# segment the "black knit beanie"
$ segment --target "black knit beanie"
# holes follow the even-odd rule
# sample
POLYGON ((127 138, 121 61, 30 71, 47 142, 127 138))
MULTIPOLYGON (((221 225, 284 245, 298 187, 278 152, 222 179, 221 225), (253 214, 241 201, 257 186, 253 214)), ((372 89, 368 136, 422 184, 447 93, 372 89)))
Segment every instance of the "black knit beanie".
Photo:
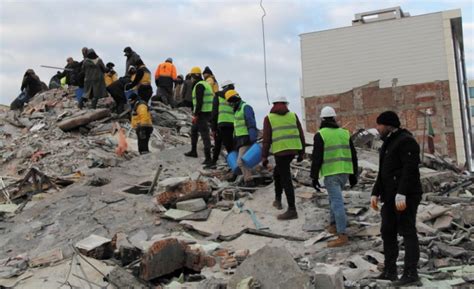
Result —
POLYGON ((401 124, 398 116, 395 112, 391 111, 385 111, 378 116, 376 120, 377 124, 386 125, 394 127, 399 128, 401 124))
POLYGON ((203 74, 211 74, 212 75, 213 74, 211 70, 208 66, 206 66, 203 72, 203 74))

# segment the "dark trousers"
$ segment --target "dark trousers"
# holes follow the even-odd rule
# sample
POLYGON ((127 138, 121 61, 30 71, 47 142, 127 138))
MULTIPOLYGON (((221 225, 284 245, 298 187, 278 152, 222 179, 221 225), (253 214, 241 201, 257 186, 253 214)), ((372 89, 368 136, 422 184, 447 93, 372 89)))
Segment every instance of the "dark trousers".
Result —
POLYGON ((223 126, 218 128, 216 132, 216 136, 214 141, 213 156, 213 161, 216 162, 218 160, 222 145, 223 143, 227 153, 230 153, 233 149, 233 135, 234 131, 233 126, 223 126))
POLYGON ((148 143, 151 135, 153 131, 153 127, 145 126, 139 126, 141 127, 137 127, 136 132, 137 133, 138 149, 140 154, 147 153, 149 152, 148 143))
POLYGON ((295 204, 295 198, 294 189, 291 176, 290 164, 294 157, 294 155, 290 155, 288 156, 275 156, 275 160, 276 164, 273 175, 275 188, 275 199, 281 202, 282 194, 284 189, 286 196, 289 209, 296 209, 295 204))
POLYGON ((116 93, 116 92, 108 88, 106 89, 114 100, 116 104, 116 110, 117 114, 121 114, 124 110, 124 107, 127 101, 125 95, 123 91, 119 92, 121 93, 116 93), (115 93, 112 93, 113 92, 115 93))
POLYGON ((201 135, 202 141, 203 139, 204 149, 206 156, 210 155, 211 144, 209 132, 209 125, 210 113, 202 113, 198 116, 197 123, 192 125, 191 130, 191 137, 192 151, 196 151, 199 135, 201 135))
POLYGON ((420 254, 416 226, 416 219, 417 209, 421 199, 421 196, 407 196, 406 202, 407 208, 401 212, 397 211, 395 205, 394 200, 389 202, 385 202, 381 210, 382 223, 381 226, 381 232, 383 243, 385 262, 385 270, 388 272, 396 272, 396 263, 399 252, 397 237, 397 233, 403 237, 405 250, 404 265, 404 269, 405 273, 417 273, 417 266, 420 254))
POLYGON ((164 103, 164 104, 169 105, 172 107, 176 106, 175 105, 175 104, 172 92, 172 88, 170 87, 163 87, 159 86, 158 88, 157 86, 157 95, 158 99, 164 103))
POLYGON ((147 103, 150 99, 153 93, 153 90, 151 85, 140 85, 138 88, 137 93, 140 98, 147 103))

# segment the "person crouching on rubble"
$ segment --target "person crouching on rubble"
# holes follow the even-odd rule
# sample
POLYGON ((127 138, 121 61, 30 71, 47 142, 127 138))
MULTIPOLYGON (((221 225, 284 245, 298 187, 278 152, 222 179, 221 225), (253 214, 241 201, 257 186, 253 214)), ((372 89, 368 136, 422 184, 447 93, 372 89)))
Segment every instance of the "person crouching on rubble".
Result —
POLYGON ((331 233, 339 235, 337 239, 328 242, 328 247, 339 247, 348 243, 348 237, 346 233, 346 215, 342 191, 349 178, 350 187, 356 186, 357 181, 358 164, 356 150, 350 138, 350 134, 348 130, 340 128, 336 121, 336 112, 332 107, 327 106, 322 109, 320 114, 321 122, 319 131, 315 134, 312 158, 311 175, 313 179, 313 187, 319 191, 320 185, 318 180, 320 173, 324 178, 324 182, 328 195, 330 207, 330 223, 326 230, 331 233))
POLYGON ((288 108, 289 103, 286 97, 278 97, 273 102, 273 106, 269 114, 265 117, 263 127, 263 138, 262 165, 267 168, 270 146, 275 159, 276 165, 273 171, 273 175, 275 191, 275 200, 272 205, 279 210, 283 209, 282 202, 282 194, 284 189, 287 198, 288 208, 286 212, 277 216, 277 220, 288 220, 298 218, 295 203, 295 197, 291 174, 291 169, 290 164, 297 154, 298 155, 297 162, 303 161, 305 139, 301 124, 297 116, 294 112, 290 112, 288 108))
POLYGON ((140 154, 145 154, 149 153, 148 143, 151 135, 153 131, 152 119, 147 103, 140 98, 136 93, 132 93, 130 97, 130 104, 132 108, 131 126, 136 130, 138 146, 138 150, 140 154))
POLYGON ((419 168, 420 160, 420 147, 411 133, 405 129, 400 129, 400 121, 396 113, 392 111, 385 111, 377 117, 377 129, 384 142, 380 150, 379 172, 372 193, 370 206, 377 211, 379 199, 383 204, 381 211, 381 234, 383 242, 384 260, 384 269, 378 279, 391 280, 393 286, 405 286, 420 285, 419 277, 417 273, 417 266, 420 254, 416 226, 416 216, 418 206, 421 200, 422 190, 419 168), (403 237, 405 251, 404 264, 404 271, 401 279, 397 280, 397 269, 396 264, 398 257, 399 250, 398 246, 397 233, 403 237))

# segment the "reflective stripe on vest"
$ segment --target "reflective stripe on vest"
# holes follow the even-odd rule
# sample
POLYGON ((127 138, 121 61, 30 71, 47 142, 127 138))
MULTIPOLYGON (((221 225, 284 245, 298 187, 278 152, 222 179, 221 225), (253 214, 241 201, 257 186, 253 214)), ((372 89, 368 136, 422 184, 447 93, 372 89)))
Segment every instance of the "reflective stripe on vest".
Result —
POLYGON ((246 106, 247 106, 245 102, 242 101, 239 109, 235 112, 234 127, 234 133, 236 137, 245 136, 249 135, 248 129, 246 125, 244 111, 246 106))
POLYGON ((192 101, 194 110, 192 111, 195 111, 197 102, 196 99, 196 86, 199 84, 203 85, 205 89, 204 90, 203 103, 201 108, 201 112, 210 112, 212 111, 213 99, 214 94, 211 87, 208 82, 207 82, 203 80, 201 81, 197 82, 192 91, 192 101))
POLYGON ((233 109, 225 99, 221 97, 218 97, 219 104, 218 111, 218 124, 223 123, 234 123, 234 114, 233 109))
MULTIPOLYGON (((141 79, 137 85, 133 88, 131 89, 136 90, 142 85, 151 85, 151 74, 149 70, 144 66, 143 66, 138 69, 143 69, 144 71, 144 73, 141 79)), ((131 77, 132 83, 135 78, 136 74, 131 77)))
POLYGON ((353 174, 352 156, 350 146, 350 135, 348 130, 340 128, 322 128, 319 132, 324 142, 324 148, 323 163, 321 169, 321 176, 327 176, 339 174, 353 174))
POLYGON ((274 114, 276 113, 269 113, 268 118, 272 128, 272 144, 271 148, 273 153, 276 153, 287 150, 302 150, 302 145, 297 124, 296 114, 292 112, 289 112, 284 115, 274 114))

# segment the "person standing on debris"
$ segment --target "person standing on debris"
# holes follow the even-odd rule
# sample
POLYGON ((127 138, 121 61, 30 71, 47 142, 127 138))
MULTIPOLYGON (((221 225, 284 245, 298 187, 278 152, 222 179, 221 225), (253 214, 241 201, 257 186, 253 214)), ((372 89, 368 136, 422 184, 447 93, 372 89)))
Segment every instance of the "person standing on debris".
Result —
POLYGON ((191 133, 191 151, 185 153, 185 156, 197 158, 197 145, 199 134, 200 134, 203 141, 204 147, 205 160, 202 164, 207 166, 212 163, 211 154, 211 144, 209 132, 209 121, 211 116, 213 95, 212 88, 207 82, 202 79, 200 67, 193 67, 190 72, 192 78, 195 83, 192 92, 193 113, 191 133))
POLYGON ((163 102, 164 104, 169 105, 174 108, 175 104, 175 100, 173 98, 173 85, 177 78, 177 73, 176 68, 173 62, 172 58, 167 58, 164 62, 159 64, 155 72, 155 83, 157 87, 157 92, 156 94, 159 100, 163 102))
POLYGON ((416 225, 417 208, 421 200, 422 190, 419 168, 420 160, 420 148, 414 137, 408 130, 400 128, 400 121, 397 114, 392 111, 385 111, 377 117, 377 129, 383 142, 380 152, 379 171, 371 196, 371 206, 374 210, 378 210, 378 202, 382 201, 381 215, 382 219, 381 232, 385 261, 384 271, 378 278, 393 281, 392 285, 397 286, 419 285, 417 266, 420 254, 416 225), (396 264, 399 251, 397 237, 397 233, 403 237, 405 250, 404 265, 404 272, 402 278, 397 281, 397 269, 396 264))
POLYGON ((243 101, 237 91, 233 90, 228 90, 225 94, 225 98, 232 107, 234 112, 234 149, 238 151, 238 156, 237 163, 243 174, 244 178, 244 186, 249 187, 256 186, 252 178, 252 171, 244 165, 242 158, 245 153, 257 140, 257 130, 254 111, 252 107, 243 101))
POLYGON ((66 77, 66 83, 67 85, 78 86, 79 82, 79 76, 81 69, 81 64, 73 59, 72 57, 68 57, 67 60, 67 65, 65 66, 65 70, 61 73, 60 78, 66 77))
POLYGON ((126 58, 126 62, 125 73, 126 76, 129 72, 129 70, 130 66, 134 66, 138 67, 137 61, 141 59, 139 55, 129 47, 125 47, 123 51, 126 58))
POLYGON ((176 106, 181 107, 187 107, 191 108, 193 107, 192 98, 192 92, 194 84, 194 82, 191 77, 191 74, 188 73, 185 78, 184 83, 183 81, 183 86, 181 94, 182 101, 176 106))
POLYGON ((326 106, 320 112, 321 123, 319 132, 315 134, 312 157, 311 176, 313 179, 313 187, 319 191, 320 185, 318 180, 320 175, 324 177, 324 183, 328 194, 330 207, 330 224, 326 229, 331 233, 339 235, 337 239, 328 242, 328 247, 337 247, 342 246, 348 243, 348 238, 346 234, 346 215, 342 191, 348 179, 351 187, 355 186, 357 182, 358 163, 356 150, 350 138, 350 134, 348 130, 340 128, 335 119, 336 113, 332 107, 326 106))
POLYGON ((35 73, 33 69, 28 69, 24 74, 20 90, 22 91, 19 96, 11 103, 10 108, 12 110, 23 110, 24 104, 29 102, 36 94, 43 91, 43 86, 41 81, 39 77, 35 73))
POLYGON ((104 75, 104 79, 106 87, 109 87, 112 83, 118 79, 118 76, 115 70, 114 69, 114 64, 110 62, 109 61, 106 65, 106 72, 104 75))
POLYGON ((216 79, 211 70, 208 66, 206 66, 203 72, 203 74, 204 80, 206 80, 211 86, 214 94, 215 93, 219 90, 219 87, 216 79))
POLYGON ((132 93, 130 99, 130 103, 132 107, 132 113, 131 124, 132 128, 136 130, 138 145, 138 150, 140 154, 145 154, 149 153, 148 143, 151 135, 153 131, 152 119, 147 102, 143 101, 136 93, 132 93))
POLYGON ((136 63, 138 65, 135 76, 132 78, 132 82, 126 85, 126 90, 132 89, 137 91, 138 95, 142 101, 148 103, 153 93, 151 82, 151 73, 140 58, 136 63))
POLYGON ((175 84, 173 91, 173 98, 175 105, 175 106, 183 101, 182 91, 183 91, 184 80, 183 75, 179 74, 176 79, 175 84))
POLYGON ((235 89, 233 81, 227 80, 222 85, 222 89, 215 94, 213 101, 213 109, 211 119, 211 127, 214 138, 214 145, 212 162, 209 167, 213 167, 216 165, 223 143, 227 153, 230 153, 233 149, 234 120, 234 113, 233 109, 225 99, 225 94, 228 90, 235 89))
POLYGON ((83 106, 84 99, 92 99, 91 108, 96 110, 97 104, 99 99, 106 97, 106 90, 104 78, 104 74, 106 70, 106 68, 102 60, 100 59, 92 48, 89 48, 87 52, 87 58, 83 61, 84 81, 84 94, 79 103, 79 108, 82 108, 83 106))
POLYGON ((298 155, 297 162, 303 161, 305 142, 304 133, 300 122, 296 114, 288 110, 288 100, 284 97, 278 97, 273 102, 273 106, 269 114, 265 117, 263 127, 263 137, 262 166, 268 167, 268 159, 270 147, 275 159, 276 165, 273 171, 274 184, 275 188, 275 200, 272 205, 279 210, 283 208, 281 203, 283 188, 287 197, 288 208, 286 212, 277 216, 278 220, 288 220, 298 218, 295 203, 295 197, 290 165, 295 156, 298 155))

